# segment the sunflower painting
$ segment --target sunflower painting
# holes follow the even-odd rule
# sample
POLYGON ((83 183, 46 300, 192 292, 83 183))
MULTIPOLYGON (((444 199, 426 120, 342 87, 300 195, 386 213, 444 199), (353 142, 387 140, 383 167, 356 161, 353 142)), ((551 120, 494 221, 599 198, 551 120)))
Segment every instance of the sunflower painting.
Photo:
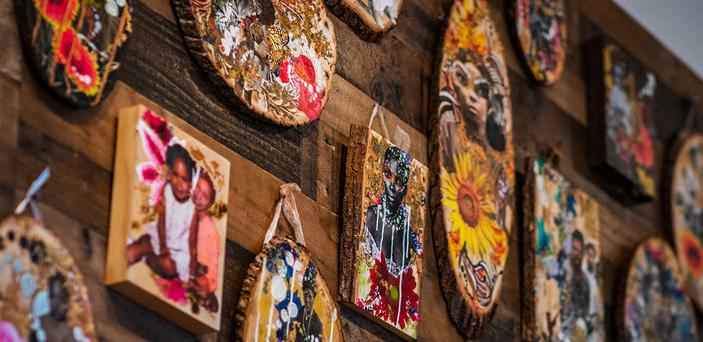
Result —
POLYGON ((523 308, 526 340, 537 341, 601 341, 605 338, 603 296, 601 270, 601 254, 598 204, 586 194, 574 186, 542 160, 536 160, 532 165, 531 175, 533 191, 528 201, 531 205, 528 237, 525 242, 528 255, 524 271, 525 277, 525 295, 531 297, 525 302, 533 304, 523 308))
POLYGON ((345 218, 340 255, 341 264, 343 268, 340 285, 342 299, 355 309, 385 324, 393 331, 405 337, 416 338, 420 317, 420 300, 421 280, 423 273, 424 236, 427 214, 427 168, 405 151, 394 145, 387 139, 363 126, 352 126, 345 189, 345 218))
POLYGON ((113 78, 111 74, 120 67, 120 51, 132 30, 131 23, 131 0, 16 0, 17 17, 28 61, 34 72, 57 95, 75 105, 84 106, 95 106, 107 95, 111 88, 113 78))
POLYGON ((438 207, 433 218, 435 241, 441 278, 446 299, 450 302, 450 315, 461 331, 474 338, 478 337, 495 304, 499 291, 508 250, 508 238, 513 221, 514 174, 510 91, 503 55, 503 48, 489 15, 487 1, 479 0, 454 1, 444 39, 438 89, 436 123, 432 136, 436 148, 431 158, 433 169, 433 188, 432 205, 438 207))
POLYGON ((694 300, 700 305, 703 301, 703 161, 703 134, 697 133, 692 133, 680 139, 671 177, 672 181, 670 192, 670 214, 672 222, 674 241, 678 257, 684 273, 686 286, 694 300))
POLYGON ((335 70, 336 56, 336 40, 333 25, 328 17, 322 0, 173 0, 186 42, 193 55, 217 85, 222 87, 223 93, 242 108, 279 124, 293 126, 303 125, 318 119, 326 101, 335 70))

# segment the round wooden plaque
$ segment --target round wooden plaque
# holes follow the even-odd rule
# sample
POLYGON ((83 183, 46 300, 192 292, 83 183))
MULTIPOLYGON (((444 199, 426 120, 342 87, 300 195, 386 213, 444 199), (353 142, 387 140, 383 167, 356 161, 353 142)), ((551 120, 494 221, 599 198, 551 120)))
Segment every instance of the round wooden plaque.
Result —
POLYGON ((325 0, 327 5, 333 13, 346 23, 363 39, 370 41, 377 41, 388 31, 396 26, 401 9, 403 5, 403 0, 325 0))
POLYGON ((685 279, 686 286, 691 296, 699 306, 703 304, 703 133, 691 133, 681 138, 677 144, 676 154, 671 175, 671 187, 669 197, 670 215, 674 244, 685 279))
POLYGON ((332 23, 327 16, 322 0, 298 1, 294 0, 173 0, 176 11, 186 42, 194 57, 228 98, 232 99, 241 109, 264 117, 276 123, 289 126, 303 125, 315 120, 319 117, 329 92, 336 61, 336 40, 332 23))
POLYGON ((34 73, 41 81, 49 86, 55 94, 78 106, 96 106, 111 90, 113 80, 112 73, 120 67, 120 53, 132 30, 131 21, 131 0, 101 0, 97 1, 79 0, 15 0, 16 15, 27 60, 34 73))
POLYGON ((433 232, 440 278, 450 316, 461 332, 471 338, 479 337, 495 306, 503 279, 503 271, 508 251, 508 242, 513 220, 514 194, 514 174, 510 93, 503 55, 503 48, 490 17, 488 2, 484 0, 460 0, 453 3, 441 52, 442 56, 437 75, 436 119, 431 136, 431 159, 433 232))
POLYGON ((697 341, 698 337, 695 314, 690 298, 686 295, 684 287, 684 276, 678 264, 674 252, 662 238, 653 237, 642 243, 637 249, 629 266, 627 277, 621 296, 619 320, 620 338, 624 341, 641 341, 645 340, 656 341, 697 341))
POLYGON ((69 252, 55 235, 32 219, 24 216, 11 216, 0 225, 0 340, 5 341, 97 341, 89 298, 82 276, 69 252))
POLYGON ((343 341, 339 312, 335 302, 308 251, 305 247, 287 238, 275 238, 266 244, 250 266, 245 280, 237 307, 236 322, 237 340, 250 341, 343 341))
POLYGON ((562 72, 566 55, 567 37, 565 5, 563 0, 515 0, 509 10, 509 20, 513 37, 516 42, 518 53, 535 81, 545 85, 550 85, 558 81, 562 72))

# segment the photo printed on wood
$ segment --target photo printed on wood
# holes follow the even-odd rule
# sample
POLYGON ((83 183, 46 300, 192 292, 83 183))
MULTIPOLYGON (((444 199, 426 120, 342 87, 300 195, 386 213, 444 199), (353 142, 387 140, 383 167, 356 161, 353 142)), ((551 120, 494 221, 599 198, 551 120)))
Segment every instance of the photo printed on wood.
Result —
POLYGON ((249 267, 237 308, 236 341, 328 341, 339 342, 343 341, 340 314, 335 303, 307 248, 287 238, 278 237, 265 244, 262 250, 249 267))
POLYGON ((528 197, 526 211, 532 217, 527 221, 528 227, 525 240, 526 262, 524 268, 525 281, 523 294, 526 304, 523 308, 523 338, 532 341, 601 341, 605 339, 605 316, 602 284, 599 205, 585 193, 574 186, 555 170, 540 159, 531 164, 530 177, 531 197, 528 197))
POLYGON ((9 342, 32 341, 97 341, 98 337, 95 329, 90 301, 83 277, 70 253, 63 245, 57 236, 38 222, 28 216, 9 216, 0 225, 0 340, 9 342))
POLYGON ((697 132, 682 135, 679 139, 675 148, 676 153, 670 178, 669 210, 674 244, 685 279, 685 284, 690 295, 700 307, 703 302, 703 134, 697 132))
POLYGON ((600 39, 589 43, 589 88, 591 93, 589 107, 589 128, 591 132, 591 157, 593 166, 618 183, 621 190, 617 197, 624 202, 639 202, 649 200, 656 196, 655 156, 653 143, 655 138, 654 119, 654 99, 656 95, 657 79, 653 73, 646 70, 623 49, 607 39, 600 39))
POLYGON ((513 4, 509 9, 509 22, 512 32, 517 44, 517 50, 533 79, 539 83, 546 85, 554 84, 561 76, 566 56, 567 44, 567 35, 565 5, 563 0, 513 0, 513 4))
POLYGON ((299 1, 295 0, 173 0, 174 5, 186 42, 194 57, 224 94, 245 111, 254 113, 281 125, 296 126, 306 124, 318 118, 326 101, 335 69, 336 57, 336 40, 332 23, 328 17, 322 0, 299 1))
POLYGON ((120 110, 119 120, 107 265, 107 284, 190 330, 196 332, 219 331, 222 302, 222 290, 230 169, 230 162, 208 145, 211 140, 193 128, 171 115, 168 120, 145 107, 140 106, 120 110))
POLYGON ((343 300, 355 309, 392 327, 392 331, 409 338, 417 338, 417 330, 420 320, 420 288, 423 269, 424 233, 427 220, 427 199, 428 169, 406 152, 367 127, 352 125, 346 170, 344 222, 339 262, 343 269, 340 275, 340 292, 343 300))
POLYGON ((620 338, 625 341, 699 341, 693 305, 684 288, 684 278, 675 254, 669 244, 661 238, 653 237, 639 245, 630 263, 624 288, 620 294, 619 312, 618 317, 620 338))
POLYGON ((373 41, 380 39, 383 35, 397 24, 399 14, 403 4, 403 0, 325 0, 327 5, 333 13, 350 26, 362 38, 366 40, 373 41))
POLYGON ((431 163, 433 231, 440 279, 451 318, 460 332, 471 338, 479 337, 495 306, 503 278, 503 271, 508 251, 508 243, 514 215, 514 170, 510 94, 502 44, 491 20, 487 0, 463 0, 453 2, 441 52, 442 57, 437 72, 436 115, 431 136, 431 163))
POLYGON ((131 19, 131 0, 15 0, 16 15, 28 64, 36 76, 58 96, 77 106, 95 106, 110 92, 113 81, 113 73, 121 66, 120 53, 132 30, 131 19))

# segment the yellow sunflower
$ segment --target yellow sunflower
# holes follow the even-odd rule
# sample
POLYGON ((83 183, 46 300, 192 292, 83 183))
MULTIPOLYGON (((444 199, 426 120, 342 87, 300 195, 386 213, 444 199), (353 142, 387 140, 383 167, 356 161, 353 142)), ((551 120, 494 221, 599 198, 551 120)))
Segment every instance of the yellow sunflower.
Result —
POLYGON ((445 214, 449 221, 450 226, 448 233, 450 254, 458 258, 461 248, 466 247, 468 252, 478 256, 482 259, 503 264, 506 253, 506 234, 496 221, 495 197, 487 170, 481 166, 486 162, 464 151, 453 156, 456 172, 451 174, 442 169, 441 181, 442 202, 445 214))

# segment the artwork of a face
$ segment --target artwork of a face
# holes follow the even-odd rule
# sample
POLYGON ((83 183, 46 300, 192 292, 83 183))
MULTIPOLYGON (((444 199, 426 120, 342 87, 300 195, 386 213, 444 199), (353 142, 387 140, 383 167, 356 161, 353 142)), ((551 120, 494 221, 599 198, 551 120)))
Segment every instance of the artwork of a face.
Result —
POLYGON ((81 342, 98 340, 93 322, 93 317, 87 289, 84 284, 82 275, 69 252, 52 232, 46 229, 33 219, 22 216, 12 216, 0 224, 0 340, 9 342, 32 341, 72 341, 81 342))
POLYGON ((622 338, 626 341, 699 341, 696 326, 695 314, 690 298, 686 295, 684 285, 684 277, 678 265, 674 252, 665 241, 659 238, 650 238, 641 244, 636 251, 632 260, 627 276, 622 313, 622 338))
POLYGON ((622 50, 614 44, 606 44, 603 50, 603 69, 606 93, 605 106, 605 123, 606 157, 609 164, 628 179, 635 184, 647 195, 651 197, 656 194, 656 190, 654 178, 655 166, 653 141, 654 135, 654 126, 652 110, 656 87, 656 78, 651 72, 645 71, 622 50))
POLYGON ((289 239, 278 238, 265 245, 263 251, 259 254, 249 270, 238 307, 239 313, 244 320, 237 322, 237 333, 245 341, 294 341, 298 342, 311 341, 343 341, 340 318, 335 303, 307 249, 289 239))
POLYGON ((165 302, 177 312, 190 315, 198 322, 215 330, 219 328, 221 307, 224 252, 226 233, 229 169, 229 162, 200 141, 147 108, 140 108, 122 113, 120 119, 130 123, 132 127, 120 126, 118 145, 134 148, 117 154, 133 162, 126 176, 116 174, 116 182, 126 183, 131 201, 126 204, 118 204, 119 208, 125 207, 129 221, 127 228, 115 223, 111 224, 111 240, 123 238, 123 245, 111 252, 108 262, 108 268, 124 267, 124 278, 109 283, 129 282, 165 302))
POLYGON ((528 295, 533 296, 534 306, 530 316, 534 338, 540 338, 546 341, 568 341, 572 340, 599 341, 605 339, 603 298, 600 260, 601 250, 600 246, 599 209, 597 203, 580 190, 576 188, 541 160, 536 160, 533 165, 534 190, 533 195, 533 218, 529 248, 528 253, 534 253, 534 269, 528 270, 531 276, 526 287, 531 291, 528 295))
POLYGON ((54 93, 75 105, 86 106, 96 106, 110 91, 112 84, 112 73, 120 67, 119 52, 132 30, 131 23, 131 0, 38 0, 34 1, 16 0, 17 16, 28 61, 35 74, 52 89, 54 93))
POLYGON ((416 339, 420 316, 419 310, 425 225, 427 212, 427 168, 401 149, 395 146, 374 131, 364 130, 367 144, 363 146, 363 162, 362 189, 355 190, 362 192, 360 210, 355 210, 358 216, 358 227, 344 227, 357 235, 351 248, 354 255, 352 295, 348 300, 366 313, 385 322, 399 332, 416 339))
POLYGON ((176 7, 184 9, 177 12, 190 48, 203 67, 217 83, 224 88, 228 96, 255 113, 282 125, 303 125, 318 118, 326 100, 334 72, 336 59, 336 43, 334 31, 321 0, 307 1, 283 0, 174 0, 176 7))
POLYGON ((536 81, 545 84, 553 84, 560 78, 563 68, 566 55, 566 45, 567 41, 566 30, 566 21, 564 4, 563 0, 515 0, 513 22, 515 33, 518 39, 521 52, 530 72, 536 81))
POLYGON ((683 140, 677 154, 673 169, 671 192, 671 216, 677 254, 685 277, 685 283, 694 299, 699 303, 703 303, 703 164, 703 135, 695 132, 683 140))
MULTIPOLYGON (((483 315, 491 311, 498 294, 508 249, 508 236, 512 226, 514 175, 512 135, 512 120, 509 88, 503 56, 503 49, 490 18, 486 1, 478 0, 456 1, 452 8, 443 48, 438 99, 438 124, 434 134, 438 147, 438 156, 433 159, 440 174, 438 185, 442 209, 435 221, 442 224, 442 234, 435 236, 441 252, 446 244, 446 255, 437 256, 450 261, 453 280, 471 311, 483 315)), ((455 322, 465 318, 455 317, 455 322)))

